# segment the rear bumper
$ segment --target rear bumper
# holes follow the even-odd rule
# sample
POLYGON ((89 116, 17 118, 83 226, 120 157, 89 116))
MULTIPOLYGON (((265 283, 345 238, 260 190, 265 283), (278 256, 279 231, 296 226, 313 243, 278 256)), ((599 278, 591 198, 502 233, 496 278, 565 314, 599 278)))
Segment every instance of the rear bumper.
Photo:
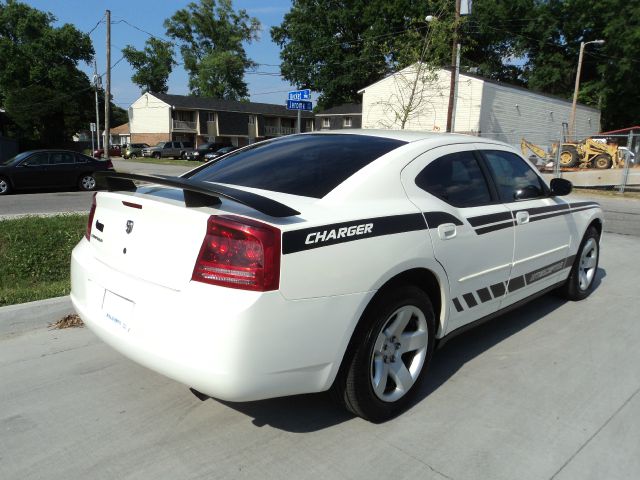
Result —
POLYGON ((89 328, 112 347, 138 363, 214 397, 229 401, 248 401, 287 395, 323 391, 331 386, 356 322, 374 292, 292 301, 285 300, 278 292, 251 292, 189 282, 179 292, 117 272, 93 258, 91 245, 83 239, 73 251, 71 268, 72 284, 71 298, 75 309, 89 328), (113 304, 113 298, 118 299, 119 306, 113 304))

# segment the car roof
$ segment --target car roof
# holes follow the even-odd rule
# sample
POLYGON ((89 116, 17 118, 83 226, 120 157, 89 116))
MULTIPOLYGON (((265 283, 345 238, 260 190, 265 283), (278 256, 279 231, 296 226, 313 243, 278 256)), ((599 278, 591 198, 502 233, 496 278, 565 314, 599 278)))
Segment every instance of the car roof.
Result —
POLYGON ((30 154, 35 153, 48 152, 46 153, 57 152, 71 153, 78 154, 82 154, 82 152, 72 151, 74 150, 62 149, 37 149, 33 150, 28 150, 20 153, 30 153, 30 154))
POLYGON ((344 129, 342 130, 325 130, 310 132, 306 134, 320 134, 324 135, 328 134, 351 135, 357 135, 372 136, 399 140, 407 142, 412 142, 422 140, 440 138, 450 138, 453 143, 457 143, 461 138, 471 138, 477 141, 478 137, 473 137, 466 135, 446 133, 408 130, 363 129, 344 129))

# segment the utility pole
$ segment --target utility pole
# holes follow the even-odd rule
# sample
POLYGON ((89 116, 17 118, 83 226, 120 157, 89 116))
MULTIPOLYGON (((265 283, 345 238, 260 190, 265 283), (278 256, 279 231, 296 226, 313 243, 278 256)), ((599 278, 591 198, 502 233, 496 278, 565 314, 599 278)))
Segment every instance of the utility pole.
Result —
POLYGON ((455 7, 455 18, 452 47, 451 73, 450 86, 446 131, 448 132, 452 132, 454 127, 453 122, 455 96, 456 78, 457 74, 458 52, 459 47, 458 36, 458 27, 460 20, 461 0, 456 0, 455 7))
MULTIPOLYGON (((94 78, 95 97, 96 119, 96 141, 97 145, 96 147, 99 151, 100 147, 100 132, 99 109, 99 105, 98 90, 101 85, 101 77, 97 73, 97 62, 94 57, 94 78)), ((93 133, 92 138, 93 140, 93 133)))
POLYGON ((584 50, 586 45, 591 44, 601 45, 605 43, 604 40, 593 40, 595 41, 581 42, 580 47, 578 64, 575 82, 573 99, 572 106, 569 129, 569 135, 576 141, 576 128, 575 121, 577 101, 579 91, 581 70, 582 66, 584 50))
POLYGON ((111 72, 111 24, 110 17, 111 13, 110 10, 106 10, 106 75, 105 98, 105 129, 104 150, 105 158, 109 161, 110 133, 110 94, 111 72))

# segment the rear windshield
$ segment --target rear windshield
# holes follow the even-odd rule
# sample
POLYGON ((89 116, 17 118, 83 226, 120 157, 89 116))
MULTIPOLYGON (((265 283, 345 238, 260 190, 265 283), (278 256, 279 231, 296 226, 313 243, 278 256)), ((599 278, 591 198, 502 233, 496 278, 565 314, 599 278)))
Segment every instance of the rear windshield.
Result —
POLYGON ((260 143, 241 151, 235 152, 189 175, 192 179, 243 186, 297 195, 319 198, 323 197, 353 174, 379 157, 407 143, 399 140, 362 135, 341 135, 324 134, 289 136, 260 143))

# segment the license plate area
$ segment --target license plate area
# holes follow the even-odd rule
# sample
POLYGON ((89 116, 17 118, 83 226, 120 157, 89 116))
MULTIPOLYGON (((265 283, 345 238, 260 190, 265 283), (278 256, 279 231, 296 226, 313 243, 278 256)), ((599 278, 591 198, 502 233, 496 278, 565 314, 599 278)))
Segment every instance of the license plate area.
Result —
POLYGON ((133 325, 133 314, 135 303, 127 299, 108 290, 105 290, 102 309, 105 320, 115 328, 126 332, 130 331, 133 325))

